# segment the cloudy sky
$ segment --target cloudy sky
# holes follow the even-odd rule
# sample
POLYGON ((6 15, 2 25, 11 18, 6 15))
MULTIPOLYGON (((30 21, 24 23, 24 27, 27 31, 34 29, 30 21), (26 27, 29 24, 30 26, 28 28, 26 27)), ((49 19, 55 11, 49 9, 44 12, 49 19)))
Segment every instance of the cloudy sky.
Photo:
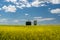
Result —
POLYGON ((27 20, 31 20, 33 22, 35 20, 37 20, 38 24, 60 24, 60 0, 0 0, 0 24, 17 24, 24 25, 27 20))

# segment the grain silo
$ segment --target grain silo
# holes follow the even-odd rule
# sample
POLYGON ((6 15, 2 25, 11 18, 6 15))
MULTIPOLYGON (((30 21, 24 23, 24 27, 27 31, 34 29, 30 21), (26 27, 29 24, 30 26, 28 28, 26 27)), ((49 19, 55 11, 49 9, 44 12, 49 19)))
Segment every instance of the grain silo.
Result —
POLYGON ((34 20, 34 25, 37 25, 37 20, 34 20))

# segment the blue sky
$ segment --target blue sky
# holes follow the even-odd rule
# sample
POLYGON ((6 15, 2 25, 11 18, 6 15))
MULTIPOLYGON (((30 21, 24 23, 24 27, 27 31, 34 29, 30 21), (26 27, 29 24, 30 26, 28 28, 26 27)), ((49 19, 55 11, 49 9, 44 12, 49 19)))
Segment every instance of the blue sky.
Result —
POLYGON ((29 20, 33 22, 35 20, 37 20, 39 26, 39 24, 60 24, 60 0, 0 0, 0 24, 17 24, 24 25, 27 20, 29 20))

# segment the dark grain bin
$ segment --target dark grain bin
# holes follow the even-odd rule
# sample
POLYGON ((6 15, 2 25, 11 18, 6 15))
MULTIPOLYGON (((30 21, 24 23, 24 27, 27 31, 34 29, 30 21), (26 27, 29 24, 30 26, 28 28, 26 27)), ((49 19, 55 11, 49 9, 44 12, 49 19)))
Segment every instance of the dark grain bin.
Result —
POLYGON ((26 21, 26 25, 32 25, 31 21, 26 21))

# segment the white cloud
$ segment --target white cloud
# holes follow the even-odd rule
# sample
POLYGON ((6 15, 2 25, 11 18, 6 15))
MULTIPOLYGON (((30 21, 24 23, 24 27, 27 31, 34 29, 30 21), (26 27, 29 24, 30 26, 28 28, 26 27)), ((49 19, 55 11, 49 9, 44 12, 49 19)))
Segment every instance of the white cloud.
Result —
POLYGON ((12 21, 18 23, 20 21, 18 20, 14 20, 12 21))
POLYGON ((1 7, 0 10, 2 10, 1 7))
POLYGON ((51 8, 47 8, 50 10, 51 10, 51 8))
POLYGON ((22 9, 28 7, 26 8, 32 7, 36 7, 47 6, 45 3, 45 2, 55 4, 60 4, 60 0, 33 0, 32 2, 28 2, 28 0, 4 0, 7 2, 11 2, 17 6, 15 7, 22 9))
POLYGON ((60 9, 58 7, 57 9, 53 9, 52 8, 51 13, 55 14, 59 14, 60 13, 60 9))
POLYGON ((51 3, 56 4, 60 4, 60 0, 49 0, 51 3))
POLYGON ((0 23, 4 23, 2 24, 7 23, 7 24, 10 23, 14 23, 25 22, 27 20, 25 19, 13 19, 1 18, 0 21, 0 23))
POLYGON ((48 6, 45 4, 41 4, 41 6, 48 6))
POLYGON ((12 5, 7 6, 5 5, 1 8, 6 12, 16 12, 16 7, 12 5))
POLYGON ((16 23, 22 22, 26 22, 28 20, 24 19, 13 19, 15 20, 11 20, 11 22, 16 23))
POLYGON ((21 6, 17 5, 16 7, 22 9, 26 6, 23 4, 21 6))
POLYGON ((38 22, 41 21, 50 21, 56 19, 54 18, 36 18, 33 20, 37 20, 38 22))
POLYGON ((35 0, 37 1, 41 1, 39 2, 44 1, 41 3, 45 2, 55 4, 60 4, 60 0, 35 0))
POLYGON ((42 20, 54 20, 54 18, 45 18, 42 20))
POLYGON ((26 0, 21 0, 17 3, 20 5, 17 6, 21 5, 19 6, 24 8, 25 7, 31 7, 31 4, 26 0))
MULTIPOLYGON (((23 19, 14 19, 10 20, 5 18, 1 18, 3 19, 0 19, 0 24, 21 24, 19 23, 24 22, 24 23, 29 20, 23 19)), ((37 20, 36 18, 37 22, 48 21, 55 20, 55 18, 38 18, 37 20)), ((30 20, 32 22, 35 20, 30 20)))
POLYGON ((41 19, 43 17, 33 17, 36 19, 41 19))
POLYGON ((45 1, 38 0, 34 0, 36 1, 33 1, 31 5, 35 7, 46 6, 45 1), (42 5, 42 3, 43 3, 43 4, 42 5))
POLYGON ((6 0, 7 2, 11 2, 15 3, 17 0, 6 0))
POLYGON ((31 7, 31 4, 27 3, 26 7, 31 7))
POLYGON ((36 7, 40 6, 40 2, 38 0, 34 0, 36 1, 32 2, 32 6, 36 7))
POLYGON ((30 15, 26 13, 25 16, 26 16, 30 15))
POLYGON ((54 4, 60 4, 60 0, 45 0, 46 2, 54 4))
POLYGON ((20 1, 15 3, 17 8, 24 9, 22 8, 29 7, 27 8, 31 7, 31 5, 27 0, 18 0, 20 1))
POLYGON ((41 4, 41 3, 45 3, 43 2, 45 1, 35 0, 34 1, 30 3, 30 2, 27 1, 29 0, 17 0, 19 1, 15 0, 6 0, 6 2, 11 2, 17 6, 15 7, 22 9, 26 7, 29 7, 27 8, 31 7, 35 7, 46 6, 45 4, 41 4))
POLYGON ((20 0, 18 1, 27 2, 27 0, 26 0, 20 0))
POLYGON ((8 19, 2 18, 1 20, 0 18, 0 22, 3 23, 8 21, 8 19))

